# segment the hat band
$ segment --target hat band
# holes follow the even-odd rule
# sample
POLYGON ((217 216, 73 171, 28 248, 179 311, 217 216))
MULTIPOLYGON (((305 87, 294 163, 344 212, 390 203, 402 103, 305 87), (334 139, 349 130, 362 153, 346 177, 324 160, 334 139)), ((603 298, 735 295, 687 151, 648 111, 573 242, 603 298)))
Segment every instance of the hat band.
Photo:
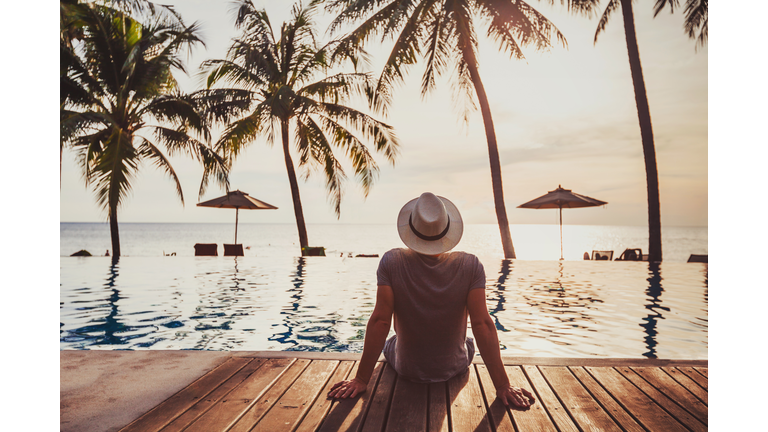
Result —
POLYGON ((450 218, 448 218, 448 222, 444 230, 440 234, 433 236, 428 236, 421 233, 413 226, 412 221, 412 214, 409 218, 409 224, 410 228, 415 235, 419 238, 426 241, 435 241, 440 239, 444 237, 448 233, 450 226, 450 218))

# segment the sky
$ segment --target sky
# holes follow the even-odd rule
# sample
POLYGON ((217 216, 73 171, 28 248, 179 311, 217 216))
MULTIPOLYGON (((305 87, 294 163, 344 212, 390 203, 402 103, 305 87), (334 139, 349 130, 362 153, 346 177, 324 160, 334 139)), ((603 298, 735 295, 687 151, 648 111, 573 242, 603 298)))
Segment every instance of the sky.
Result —
MULTIPOLYGON (((610 203, 603 207, 566 211, 563 223, 599 225, 647 225, 647 202, 644 163, 621 14, 615 14, 595 46, 593 40, 597 19, 570 15, 563 7, 532 1, 534 5, 560 29, 568 41, 567 49, 557 44, 544 53, 524 48, 525 60, 515 60, 499 52, 495 43, 486 39, 482 22, 478 22, 480 73, 488 93, 498 141, 506 205, 510 223, 558 224, 558 212, 515 208, 519 205, 560 186, 610 203)), ((376 157, 381 172, 367 199, 355 182, 349 163, 340 220, 336 218, 319 171, 299 186, 307 223, 392 223, 402 204, 426 191, 449 198, 459 207, 466 223, 496 223, 486 141, 480 111, 472 112, 467 123, 462 121, 452 98, 452 84, 448 76, 438 81, 437 89, 422 99, 419 88, 423 67, 417 63, 394 93, 394 103, 387 117, 376 116, 394 127, 400 142, 400 154, 393 168, 381 157, 376 157)), ((708 182, 708 47, 698 49, 682 30, 683 14, 664 12, 654 19, 651 6, 639 2, 635 7, 636 30, 654 130, 660 186, 662 226, 708 226, 708 182)), ((202 169, 197 162, 175 156, 171 161, 180 178, 186 204, 182 206, 171 179, 148 164, 143 166, 119 215, 120 222, 232 222, 233 212, 194 206, 198 202, 223 195, 226 191, 214 186, 198 201, 198 190, 202 169)), ((240 222, 277 223, 295 220, 281 146, 270 147, 265 140, 256 140, 232 166, 231 186, 280 208, 273 211, 253 211, 240 214, 240 222)), ((193 91, 201 87, 197 66, 208 58, 223 58, 235 35, 229 1, 178 0, 170 2, 188 23, 199 21, 206 47, 194 50, 188 60, 190 75, 175 74, 183 90, 193 91)), ((73 151, 64 154, 60 193, 62 222, 106 222, 106 213, 97 206, 93 191, 86 188, 73 151)), ((266 8, 275 29, 290 16, 291 1, 256 1, 257 6, 266 8)), ((378 75, 392 43, 386 41, 368 47, 374 59, 368 70, 378 75)), ((315 18, 322 42, 331 40, 326 31, 331 15, 320 14, 315 18)), ((353 106, 366 111, 363 100, 353 106)))

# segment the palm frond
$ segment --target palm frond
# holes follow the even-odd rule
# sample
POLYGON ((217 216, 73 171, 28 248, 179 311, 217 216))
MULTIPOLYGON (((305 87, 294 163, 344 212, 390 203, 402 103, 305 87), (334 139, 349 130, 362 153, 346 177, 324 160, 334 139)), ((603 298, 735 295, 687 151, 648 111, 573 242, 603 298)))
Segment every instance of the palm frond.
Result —
POLYGON ((670 9, 670 13, 674 13, 674 9, 679 6, 679 0, 656 0, 656 3, 654 5, 654 19, 668 4, 670 9))
POLYGON ((420 37, 423 31, 421 24, 422 13, 426 12, 433 1, 427 0, 418 5, 404 24, 379 77, 373 99, 370 103, 374 109, 386 114, 391 103, 393 87, 397 83, 403 82, 405 70, 408 66, 415 64, 420 53, 420 37))
POLYGON ((685 29, 689 37, 697 40, 697 46, 703 46, 707 43, 708 33, 708 0, 687 0, 685 10, 685 29), (698 38, 696 35, 697 29, 699 32, 698 38))
MULTIPOLYGON (((343 183, 346 177, 342 166, 334 155, 331 147, 320 126, 318 126, 312 118, 306 116, 305 121, 297 118, 296 137, 297 144, 300 149, 300 160, 304 162, 299 165, 309 165, 310 160, 324 167, 326 192, 328 193, 328 198, 332 203, 337 218, 340 217, 341 207, 340 209, 343 193, 343 183)), ((309 177, 310 168, 308 166, 304 179, 309 177)))
POLYGON ((150 161, 158 168, 163 170, 174 182, 176 187, 176 191, 183 206, 184 204, 183 191, 178 177, 175 171, 166 157, 158 148, 149 141, 143 138, 140 138, 140 143, 137 150, 141 157, 150 161))
POLYGON ((618 10, 621 6, 620 0, 610 0, 600 19, 595 33, 594 44, 596 44, 599 35, 605 28, 610 18, 611 14, 618 10))

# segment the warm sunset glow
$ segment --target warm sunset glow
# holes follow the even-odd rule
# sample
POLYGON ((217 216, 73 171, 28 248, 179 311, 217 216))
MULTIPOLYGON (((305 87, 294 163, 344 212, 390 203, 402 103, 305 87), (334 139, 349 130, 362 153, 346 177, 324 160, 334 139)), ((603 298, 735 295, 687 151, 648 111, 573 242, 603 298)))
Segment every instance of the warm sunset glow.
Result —
MULTIPOLYGON (((557 185, 609 202, 608 207, 571 210, 564 215, 564 225, 647 225, 647 211, 645 175, 637 115, 621 19, 614 17, 596 45, 592 45, 597 20, 569 15, 563 8, 532 1, 533 5, 558 26, 568 39, 568 50, 558 45, 543 53, 525 49, 526 61, 514 60, 499 52, 497 43, 482 38, 478 57, 482 78, 487 89, 498 139, 507 210, 511 224, 558 224, 557 212, 519 209, 515 206, 555 189, 557 185)), ((462 124, 452 99, 451 83, 444 78, 438 81, 437 89, 423 101, 419 94, 422 65, 412 67, 404 85, 397 88, 387 122, 394 126, 401 143, 401 154, 394 169, 378 157, 382 173, 366 201, 353 181, 348 181, 341 209, 341 223, 391 223, 403 203, 427 190, 450 198, 461 210, 467 223, 495 223, 486 141, 480 112, 472 112, 468 124, 462 124)), ((662 225, 707 226, 708 48, 696 50, 682 30, 683 15, 666 11, 654 19, 650 5, 638 4, 635 8, 636 29, 654 129, 660 186, 662 225)), ((189 204, 183 208, 174 196, 174 188, 161 172, 146 168, 135 181, 132 195, 121 209, 121 222, 229 222, 230 214, 194 207, 201 171, 197 163, 182 157, 172 158, 189 204)), ((231 186, 278 206, 279 211, 241 214, 241 222, 281 223, 294 220, 288 184, 280 150, 260 142, 249 146, 231 172, 231 186)), ((222 58, 235 32, 226 2, 178 1, 172 2, 187 22, 201 21, 206 48, 195 51, 188 62, 191 72, 206 58, 222 58)), ((64 151, 60 221, 105 221, 90 191, 84 187, 73 153, 64 151)), ((323 182, 319 173, 300 185, 307 223, 337 223, 326 197, 323 182)), ((289 1, 256 1, 267 9, 275 29, 289 14, 289 1)), ((378 75, 392 42, 369 48, 374 59, 370 70, 378 75)), ((184 91, 198 89, 199 77, 177 77, 184 91)), ((317 23, 324 40, 329 16, 318 16, 317 23)), ((202 200, 213 198, 224 192, 212 187, 202 200)), ((478 22, 479 36, 484 37, 486 28, 478 22)))

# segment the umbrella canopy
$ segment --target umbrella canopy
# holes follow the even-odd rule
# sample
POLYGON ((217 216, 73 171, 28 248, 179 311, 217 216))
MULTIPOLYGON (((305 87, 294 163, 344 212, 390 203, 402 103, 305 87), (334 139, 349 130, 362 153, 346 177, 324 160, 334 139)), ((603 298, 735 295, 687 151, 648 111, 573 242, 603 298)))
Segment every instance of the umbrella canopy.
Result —
POLYGON ((245 193, 238 190, 227 193, 227 195, 209 200, 205 202, 199 203, 196 206, 204 207, 227 208, 235 208, 236 210, 235 244, 237 244, 237 228, 239 216, 239 209, 247 209, 251 210, 266 209, 277 209, 277 207, 252 197, 245 193))
POLYGON ((561 259, 563 259, 562 232, 562 208, 576 208, 602 206, 608 204, 606 202, 572 192, 571 190, 563 189, 560 184, 557 189, 550 191, 546 194, 518 206, 518 208, 545 209, 559 208, 560 212, 560 225, 561 247, 561 259))

